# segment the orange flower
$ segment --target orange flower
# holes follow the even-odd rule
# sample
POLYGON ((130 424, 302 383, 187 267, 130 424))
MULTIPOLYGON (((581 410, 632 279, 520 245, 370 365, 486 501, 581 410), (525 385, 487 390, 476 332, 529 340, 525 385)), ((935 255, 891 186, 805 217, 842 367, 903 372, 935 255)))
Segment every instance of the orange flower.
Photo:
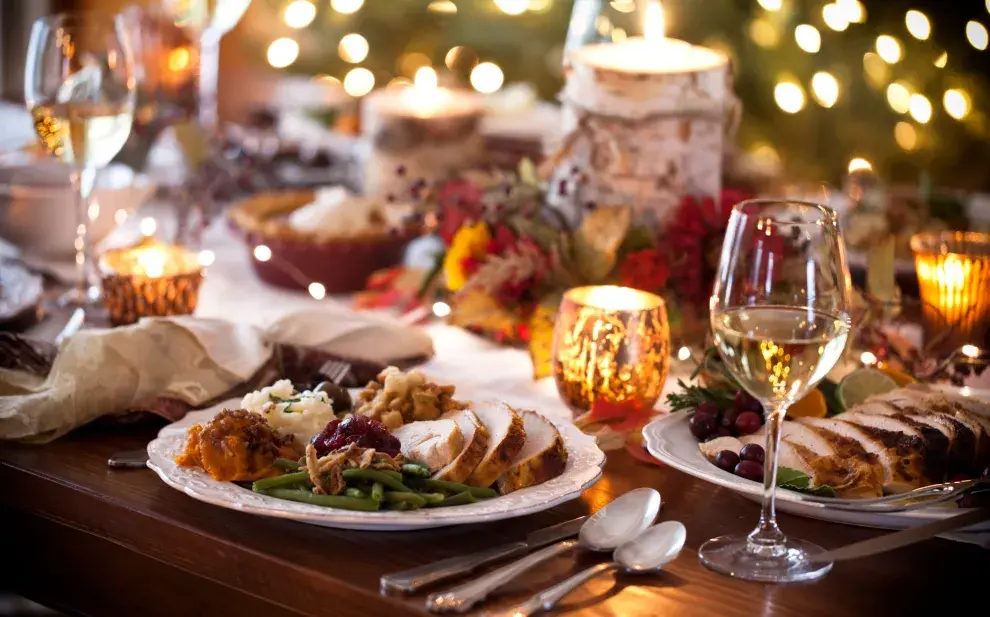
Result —
POLYGON ((450 291, 457 291, 463 287, 480 262, 484 260, 488 253, 488 247, 491 240, 491 235, 487 225, 483 221, 474 224, 461 226, 454 235, 444 259, 443 268, 447 286, 450 291))

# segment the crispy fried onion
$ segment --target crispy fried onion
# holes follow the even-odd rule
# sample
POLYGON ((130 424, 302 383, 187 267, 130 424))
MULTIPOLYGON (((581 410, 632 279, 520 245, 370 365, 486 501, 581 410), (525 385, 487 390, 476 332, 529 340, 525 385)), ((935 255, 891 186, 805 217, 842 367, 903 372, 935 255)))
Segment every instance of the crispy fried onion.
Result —
POLYGON ((393 457, 383 452, 378 452, 372 448, 362 448, 353 443, 321 457, 317 457, 315 447, 311 444, 306 445, 305 466, 300 469, 305 470, 314 486, 314 493, 336 495, 342 493, 345 488, 343 469, 347 467, 357 467, 361 469, 385 469, 400 471, 405 459, 401 453, 393 457))

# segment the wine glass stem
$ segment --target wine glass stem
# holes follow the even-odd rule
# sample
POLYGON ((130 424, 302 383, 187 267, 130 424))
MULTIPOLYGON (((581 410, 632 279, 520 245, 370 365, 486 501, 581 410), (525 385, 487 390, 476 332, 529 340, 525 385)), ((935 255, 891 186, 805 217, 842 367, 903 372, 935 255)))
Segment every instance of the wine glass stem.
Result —
POLYGON ((220 38, 211 32, 204 32, 200 38, 200 64, 198 85, 199 89, 198 116, 200 124, 212 138, 219 131, 218 105, 218 90, 220 38))
POLYGON ((91 221, 89 215, 92 194, 95 187, 97 171, 94 167, 85 167, 73 171, 70 177, 73 188, 77 198, 77 209, 76 216, 77 220, 76 259, 78 278, 77 301, 81 304, 85 304, 91 297, 91 292, 97 282, 94 255, 91 239, 91 221))
POLYGON ((785 550, 784 543, 785 537, 777 525, 775 514, 775 493, 781 431, 781 423, 786 415, 787 404, 781 404, 767 414, 764 471, 764 487, 761 514, 758 526, 748 537, 751 550, 761 556, 774 557, 781 555, 785 550))

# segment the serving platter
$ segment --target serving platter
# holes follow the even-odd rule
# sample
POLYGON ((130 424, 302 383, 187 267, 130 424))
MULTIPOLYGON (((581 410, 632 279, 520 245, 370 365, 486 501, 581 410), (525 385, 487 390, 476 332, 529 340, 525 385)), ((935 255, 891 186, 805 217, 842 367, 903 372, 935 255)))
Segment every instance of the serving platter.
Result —
POLYGON ((402 531, 495 521, 523 516, 548 509, 576 498, 600 479, 606 456, 592 437, 584 434, 571 423, 553 422, 564 439, 568 455, 567 465, 563 474, 544 483, 470 505, 411 511, 360 512, 323 507, 275 498, 257 493, 233 483, 214 480, 202 469, 178 466, 173 458, 182 451, 188 428, 197 423, 207 423, 220 409, 239 407, 240 399, 231 399, 207 409, 190 413, 180 421, 164 428, 148 446, 148 467, 155 471, 166 484, 200 501, 239 511, 335 528, 375 531, 402 531))
MULTIPOLYGON (((699 479, 737 492, 755 501, 762 500, 762 484, 745 479, 720 469, 706 459, 699 450, 698 441, 690 432, 687 413, 668 413, 653 421, 644 428, 643 433, 647 448, 651 455, 672 467, 699 479)), ((890 529, 900 529, 947 518, 959 513, 955 504, 939 505, 907 512, 887 513, 854 512, 834 509, 809 502, 803 493, 779 488, 776 492, 776 507, 778 511, 828 521, 867 527, 890 529)), ((990 531, 990 520, 965 529, 966 532, 990 531)))

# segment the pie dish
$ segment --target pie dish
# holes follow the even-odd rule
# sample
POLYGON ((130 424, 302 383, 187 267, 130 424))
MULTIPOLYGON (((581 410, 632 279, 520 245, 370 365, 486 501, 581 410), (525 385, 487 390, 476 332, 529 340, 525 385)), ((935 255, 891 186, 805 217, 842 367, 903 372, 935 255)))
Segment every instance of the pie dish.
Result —
POLYGON ((386 203, 383 199, 353 195, 339 186, 322 189, 262 193, 244 200, 229 211, 228 219, 235 231, 242 235, 252 253, 260 244, 270 249, 270 256, 265 252, 251 260, 256 273, 265 282, 286 288, 305 289, 313 282, 323 284, 327 293, 348 293, 364 288, 368 277, 374 272, 401 263, 407 244, 421 232, 421 225, 413 219, 411 206, 386 203))

